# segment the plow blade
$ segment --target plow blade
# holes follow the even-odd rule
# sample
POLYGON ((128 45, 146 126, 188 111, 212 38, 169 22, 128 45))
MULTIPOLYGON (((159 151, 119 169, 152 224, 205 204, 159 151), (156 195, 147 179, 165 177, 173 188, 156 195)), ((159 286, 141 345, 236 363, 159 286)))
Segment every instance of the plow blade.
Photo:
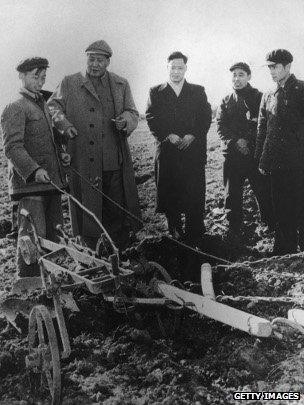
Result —
POLYGON ((186 291, 160 281, 156 281, 155 285, 156 291, 166 298, 192 310, 200 314, 220 322, 258 337, 269 337, 272 333, 272 324, 267 320, 215 301, 212 299, 186 291))

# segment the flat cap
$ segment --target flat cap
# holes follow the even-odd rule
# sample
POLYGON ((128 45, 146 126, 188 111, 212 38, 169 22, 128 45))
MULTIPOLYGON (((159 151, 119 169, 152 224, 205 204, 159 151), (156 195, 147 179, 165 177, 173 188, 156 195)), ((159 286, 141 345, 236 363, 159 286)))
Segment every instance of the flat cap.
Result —
POLYGON ((278 63, 284 64, 285 65, 292 62, 293 61, 293 57, 291 53, 287 50, 283 49, 277 49, 270 52, 266 55, 266 64, 268 65, 272 65, 278 63))
POLYGON ((100 41, 96 41, 89 45, 85 51, 87 53, 98 53, 108 56, 106 57, 111 57, 113 53, 112 50, 108 44, 103 40, 98 40, 100 41))
POLYGON ((16 67, 16 71, 23 73, 31 71, 37 68, 41 69, 45 69, 49 67, 49 63, 47 59, 39 57, 30 57, 32 58, 27 58, 20 61, 16 67))
POLYGON ((241 69, 245 71, 246 73, 250 75, 251 74, 251 70, 248 64, 244 62, 238 62, 234 64, 230 67, 230 70, 231 72, 236 69, 241 69))

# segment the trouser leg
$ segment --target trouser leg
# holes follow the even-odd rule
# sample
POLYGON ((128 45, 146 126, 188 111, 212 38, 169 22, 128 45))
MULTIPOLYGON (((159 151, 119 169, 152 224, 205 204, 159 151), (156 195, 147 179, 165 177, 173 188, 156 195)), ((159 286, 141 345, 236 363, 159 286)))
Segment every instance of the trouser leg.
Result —
POLYGON ((6 236, 7 238, 12 239, 17 239, 18 233, 18 201, 14 201, 12 202, 11 211, 11 230, 6 236))
MULTIPOLYGON (((126 219, 126 214, 119 208, 110 201, 103 197, 103 203, 102 216, 104 225, 114 242, 121 249, 125 248, 129 242, 129 228, 126 219)), ((123 179, 121 169, 116 171, 109 171, 103 172, 103 192, 120 206, 125 207, 125 198, 123 186, 123 179)))
POLYGON ((276 224, 275 240, 274 249, 274 253, 281 255, 297 252, 297 231, 299 223, 300 205, 301 204, 303 176, 302 171, 289 170, 287 171, 277 171, 271 174, 271 188, 273 207, 276 224))
POLYGON ((51 195, 44 197, 45 201, 45 210, 46 232, 46 238, 57 243, 58 239, 58 232, 56 228, 58 224, 59 225, 63 226, 63 214, 61 200, 61 195, 57 194, 51 194, 51 195))
POLYGON ((302 188, 302 192, 300 197, 299 206, 299 214, 298 233, 298 243, 301 251, 304 251, 304 177, 303 179, 302 188))
POLYGON ((248 177, 249 183, 252 189, 257 201, 259 209, 261 221, 267 225, 270 229, 274 229, 275 225, 271 196, 270 181, 269 176, 264 176, 260 173, 256 167, 252 167, 248 172, 248 177))
POLYGON ((239 231, 241 227, 243 219, 242 205, 243 199, 243 195, 244 177, 239 168, 232 166, 228 161, 224 161, 223 169, 224 189, 224 205, 227 219, 229 222, 229 229, 239 231))
POLYGON ((44 197, 40 196, 32 196, 23 198, 19 201, 18 214, 18 231, 17 254, 17 261, 18 277, 28 277, 39 276, 40 272, 39 268, 38 263, 27 265, 24 261, 20 249, 20 238, 23 236, 30 236, 30 229, 31 231, 30 223, 27 218, 20 214, 21 209, 25 209, 29 213, 35 226, 37 234, 42 237, 46 237, 45 205, 44 197))
POLYGON ((168 224, 168 229, 171 236, 175 238, 179 238, 183 234, 182 227, 182 223, 181 214, 180 212, 176 212, 172 210, 173 211, 166 212, 166 216, 168 224))
POLYGON ((12 217, 11 222, 12 220, 12 226, 11 231, 14 232, 18 232, 18 202, 14 201, 12 205, 12 217))
POLYGON ((190 241, 198 241, 202 236, 205 231, 204 219, 205 211, 205 168, 203 168, 202 172, 199 177, 199 192, 197 189, 196 184, 191 185, 189 182, 186 182, 185 187, 185 193, 188 194, 188 203, 186 204, 185 215, 185 232, 186 238, 190 241))

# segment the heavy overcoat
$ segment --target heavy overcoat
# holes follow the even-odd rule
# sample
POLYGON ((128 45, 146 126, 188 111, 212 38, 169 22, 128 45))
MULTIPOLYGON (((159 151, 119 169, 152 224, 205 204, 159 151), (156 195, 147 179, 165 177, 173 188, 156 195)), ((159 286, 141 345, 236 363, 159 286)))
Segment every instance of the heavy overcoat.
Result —
POLYGON ((45 103, 42 103, 43 110, 30 96, 21 91, 19 97, 14 101, 6 106, 1 117, 1 124, 4 146, 4 151, 8 161, 9 193, 13 199, 17 199, 22 196, 44 193, 54 191, 54 187, 49 183, 38 183, 34 181, 33 174, 39 168, 45 169, 48 173, 52 181, 60 187, 64 187, 66 183, 58 155, 58 149, 55 142, 50 113, 45 103))
MULTIPOLYGON (((53 119, 54 126, 59 130, 64 132, 73 125, 78 131, 77 137, 68 142, 68 150, 72 158, 72 166, 85 178, 102 190, 102 172, 103 122, 104 117, 102 105, 92 83, 86 75, 80 72, 64 78, 51 97, 48 103, 53 119)), ((115 116, 122 115, 127 121, 126 131, 115 131, 117 144, 122 156, 123 185, 126 209, 140 219, 140 211, 132 161, 127 140, 127 136, 138 126, 138 115, 127 80, 113 73, 108 72, 111 91, 115 109, 115 116)), ((73 194, 83 205, 94 213, 101 221, 102 217, 102 196, 72 172, 70 178, 70 186, 73 194)), ((71 210, 72 227, 74 235, 99 236, 100 230, 93 220, 86 214, 79 212, 72 203, 71 210)), ((140 227, 139 221, 130 219, 130 224, 135 230, 140 227)))
POLYGON ((257 121, 262 94, 259 90, 254 88, 248 83, 247 86, 240 91, 234 91, 225 97, 218 108, 216 117, 217 125, 217 132, 221 140, 222 150, 226 160, 235 164, 241 164, 243 160, 247 161, 254 158, 256 141, 257 121), (241 138, 246 140, 250 152, 249 156, 244 156, 236 147, 236 142, 241 138))
POLYGON ((179 184, 189 184, 190 195, 179 195, 182 200, 181 212, 185 212, 184 208, 190 203, 195 205, 195 201, 199 204, 203 203, 204 187, 204 166, 206 162, 206 136, 211 123, 211 108, 209 104, 203 87, 198 85, 187 83, 186 80, 178 97, 168 83, 151 88, 146 113, 147 120, 151 133, 156 139, 156 147, 155 168, 157 191, 157 211, 166 213, 172 210, 177 205, 176 195, 169 192, 172 183, 179 184), (171 132, 182 137, 187 134, 192 134, 195 138, 189 147, 183 151, 178 150, 176 146, 171 144, 166 138, 171 132))
POLYGON ((255 156, 260 168, 266 171, 271 172, 275 170, 283 170, 303 168, 304 156, 304 82, 299 80, 292 74, 286 82, 284 87, 264 94, 262 100, 259 115, 257 141, 255 156))

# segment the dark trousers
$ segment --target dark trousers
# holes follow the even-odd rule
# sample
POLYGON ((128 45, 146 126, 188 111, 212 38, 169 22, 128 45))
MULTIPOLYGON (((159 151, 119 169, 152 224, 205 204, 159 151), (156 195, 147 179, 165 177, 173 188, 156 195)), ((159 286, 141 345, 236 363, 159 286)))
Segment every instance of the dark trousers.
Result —
POLYGON ((243 222, 243 193, 245 180, 248 179, 249 183, 258 203, 260 213, 261 221, 271 227, 274 227, 274 218, 272 210, 269 179, 267 177, 260 174, 253 160, 244 161, 241 165, 227 158, 224 162, 223 169, 223 176, 225 192, 224 197, 225 209, 230 228, 239 231, 243 222))
POLYGON ((178 230, 182 230, 182 221, 181 216, 183 212, 185 215, 185 236, 189 241, 193 240, 194 241, 202 237, 202 235, 205 231, 204 221, 205 207, 205 172, 203 169, 200 173, 200 181, 198 186, 198 182, 191 181, 188 177, 180 177, 176 185, 176 190, 173 189, 174 185, 172 181, 169 192, 174 193, 176 197, 175 204, 170 209, 165 212, 168 222, 170 234, 173 227, 177 228, 178 230), (200 193, 198 198, 198 188, 200 193))
MULTIPOLYGON (((125 213, 106 198, 103 198, 102 218, 103 224, 116 245, 121 249, 125 248, 127 246, 129 239, 129 232, 130 230, 127 223, 127 218, 125 213)), ((123 184, 122 170, 118 170, 114 171, 104 171, 102 175, 102 189, 105 194, 119 205, 125 208, 125 200, 123 184)))
POLYGON ((56 227, 58 224, 63 225, 63 216, 61 204, 61 195, 57 194, 51 194, 43 196, 29 196, 20 199, 18 210, 18 231, 17 254, 17 259, 18 277, 26 277, 39 276, 40 272, 38 264, 28 265, 24 262, 19 245, 19 239, 23 236, 30 236, 33 242, 34 242, 33 238, 30 232, 31 229, 29 221, 24 216, 20 214, 21 209, 25 209, 30 215, 32 219, 38 235, 44 238, 46 238, 52 241, 56 241, 57 237, 57 232, 56 227))
MULTIPOLYGON (((114 202, 125 208, 125 195, 123 185, 123 177, 122 170, 116 170, 114 171, 102 171, 102 190, 106 197, 102 197, 96 194, 96 198, 102 198, 102 223, 108 233, 116 246, 120 249, 126 248, 129 242, 129 233, 130 227, 128 226, 126 214, 113 203, 114 202), (111 198, 111 202, 107 197, 111 198)), ((99 237, 100 236, 94 236, 83 234, 82 236, 88 247, 95 250, 99 237)), ((83 215, 81 211, 79 215, 83 215)), ((80 223, 83 222, 81 218, 80 223)))
POLYGON ((290 170, 277 170, 272 172, 270 176, 271 184, 271 193, 274 212, 276 223, 276 227, 274 249, 274 254, 282 255, 297 252, 298 240, 298 229, 301 228, 301 218, 303 214, 304 176, 304 171, 301 169, 292 169, 290 170))

